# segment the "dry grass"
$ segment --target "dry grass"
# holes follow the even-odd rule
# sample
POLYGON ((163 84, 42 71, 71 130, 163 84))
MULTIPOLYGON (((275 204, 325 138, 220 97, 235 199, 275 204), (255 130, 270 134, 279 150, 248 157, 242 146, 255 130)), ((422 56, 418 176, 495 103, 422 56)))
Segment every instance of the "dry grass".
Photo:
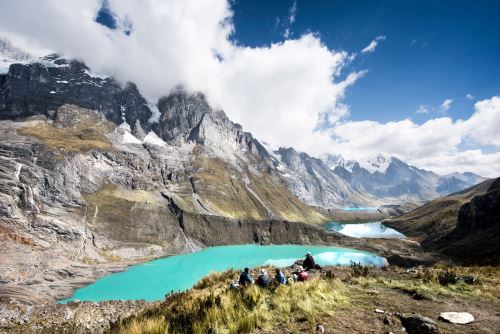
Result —
POLYGON ((296 323, 307 324, 311 330, 315 327, 318 316, 332 315, 340 306, 347 304, 349 300, 345 286, 338 279, 323 279, 319 277, 315 277, 308 281, 284 286, 274 286, 264 289, 254 285, 247 288, 235 289, 228 289, 229 283, 236 273, 231 271, 221 274, 213 274, 203 279, 191 291, 170 295, 162 307, 148 311, 124 323, 115 331, 122 334, 135 333, 153 333, 157 330, 162 333, 192 333, 196 334, 207 333, 248 333, 256 329, 268 329, 278 325, 293 330, 296 323))
POLYGON ((158 317, 159 318, 154 318, 134 319, 129 323, 127 327, 122 329, 121 333, 126 334, 166 334, 166 322, 164 318, 158 317))
POLYGON ((458 296, 481 297, 495 299, 500 298, 500 267, 450 267, 443 265, 438 265, 428 268, 422 268, 408 276, 404 276, 396 280, 394 279, 367 277, 355 278, 355 282, 366 288, 373 288, 378 285, 382 285, 408 293, 408 294, 423 298, 434 298, 440 296, 458 296), (472 285, 461 280, 454 284, 443 284, 440 280, 441 275, 448 272, 457 275, 466 275, 475 277, 476 280, 472 285))
POLYGON ((106 135, 111 132, 115 128, 114 124, 100 119, 98 115, 86 109, 72 106, 62 106, 58 112, 66 118, 63 124, 57 123, 39 123, 18 129, 17 133, 21 135, 34 137, 40 140, 47 145, 51 149, 68 151, 69 152, 86 152, 92 150, 107 150, 111 149, 111 143, 106 135))
POLYGON ((256 176, 249 169, 245 172, 249 179, 248 185, 240 178, 241 172, 236 171, 232 166, 216 158, 206 158, 195 151, 195 164, 197 169, 192 178, 197 192, 205 205, 216 214, 237 219, 251 219, 260 220, 269 218, 269 210, 282 219, 317 224, 329 220, 326 216, 317 210, 304 204, 282 184, 280 179, 263 172, 256 176))

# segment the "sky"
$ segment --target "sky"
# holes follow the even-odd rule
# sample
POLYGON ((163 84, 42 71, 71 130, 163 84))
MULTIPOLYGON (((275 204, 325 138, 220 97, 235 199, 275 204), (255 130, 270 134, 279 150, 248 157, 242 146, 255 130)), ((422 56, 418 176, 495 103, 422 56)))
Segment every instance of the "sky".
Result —
POLYGON ((500 176, 500 66, 497 59, 500 52, 500 3, 496 1, 399 1, 203 0, 109 0, 67 1, 5 0, 0 3, 0 36, 35 54, 54 51, 83 60, 95 71, 112 75, 122 82, 135 81, 145 96, 153 102, 181 83, 189 90, 205 92, 213 107, 224 109, 230 118, 262 140, 275 146, 290 146, 313 155, 340 154, 349 159, 365 159, 380 154, 397 157, 411 164, 440 173, 472 171, 485 176, 500 176))

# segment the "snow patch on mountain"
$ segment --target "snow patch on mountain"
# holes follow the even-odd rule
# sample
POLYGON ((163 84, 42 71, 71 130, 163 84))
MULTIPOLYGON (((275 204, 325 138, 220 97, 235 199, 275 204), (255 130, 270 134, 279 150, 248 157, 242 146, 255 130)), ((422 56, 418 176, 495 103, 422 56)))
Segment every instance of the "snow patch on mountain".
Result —
POLYGON ((158 108, 158 106, 156 103, 148 102, 148 105, 152 113, 152 114, 148 122, 152 124, 155 123, 159 123, 161 113, 158 108))
POLYGON ((364 168, 365 169, 372 174, 376 172, 385 173, 390 164, 392 160, 392 158, 388 158, 380 154, 373 158, 360 160, 359 163, 360 167, 364 168))
POLYGON ((159 137, 152 131, 151 131, 144 137, 143 142, 146 143, 147 143, 158 146, 167 146, 166 142, 164 141, 159 137))

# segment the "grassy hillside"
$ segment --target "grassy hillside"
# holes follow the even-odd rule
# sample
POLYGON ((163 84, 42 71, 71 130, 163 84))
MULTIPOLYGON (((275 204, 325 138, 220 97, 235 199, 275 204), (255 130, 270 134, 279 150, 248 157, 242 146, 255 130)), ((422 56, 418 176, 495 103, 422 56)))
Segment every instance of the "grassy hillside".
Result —
POLYGON ((431 201, 427 204, 397 218, 384 221, 385 225, 397 229, 406 235, 418 241, 428 250, 437 250, 459 262, 478 262, 497 263, 500 257, 500 246, 498 242, 500 235, 500 179, 492 179, 484 182, 463 191, 431 201))
POLYGON ((418 241, 424 241, 432 239, 437 239, 445 234, 450 232, 455 228, 458 218, 458 214, 460 207, 471 200, 474 196, 481 195, 487 192, 494 180, 489 180, 475 186, 454 194, 436 199, 426 204, 396 218, 384 221, 385 225, 395 228, 405 234, 406 236, 414 238, 418 241))
POLYGON ((265 289, 254 286, 244 289, 231 290, 227 287, 238 273, 231 271, 220 274, 213 274, 205 278, 189 291, 171 295, 163 303, 154 306, 120 323, 113 329, 113 333, 128 334, 151 333, 315 333, 317 325, 322 324, 328 333, 334 333, 341 328, 343 333, 401 332, 402 325, 396 313, 419 313, 436 321, 440 312, 465 310, 476 316, 476 322, 466 326, 458 326, 441 322, 437 325, 441 333, 483 333, 496 327, 498 319, 496 315, 500 310, 499 269, 490 267, 462 268, 449 269, 441 266, 415 270, 410 272, 395 268, 383 270, 370 269, 366 272, 358 267, 347 268, 333 267, 314 274, 311 280, 278 287, 274 286, 265 289), (457 275, 473 275, 476 279, 475 284, 443 282, 442 277, 457 277, 457 275), (374 309, 382 309, 385 313, 377 313, 374 309))
POLYGON ((217 158, 208 158, 195 151, 195 170, 191 177, 192 188, 199 198, 201 205, 213 214, 236 219, 252 219, 259 220, 273 218, 310 223, 321 223, 327 221, 329 217, 318 210, 303 203, 283 185, 279 178, 262 171, 247 168, 241 172, 233 166, 217 158))

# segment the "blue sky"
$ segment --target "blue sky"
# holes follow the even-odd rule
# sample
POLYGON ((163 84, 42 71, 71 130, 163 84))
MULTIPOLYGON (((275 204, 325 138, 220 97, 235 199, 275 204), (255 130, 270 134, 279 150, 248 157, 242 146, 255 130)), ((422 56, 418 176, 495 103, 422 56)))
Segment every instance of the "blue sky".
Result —
POLYGON ((356 120, 373 120, 384 122, 410 117, 417 123, 445 114, 455 119, 468 117, 473 113, 473 102, 500 94, 500 1, 371 1, 296 1, 295 23, 290 24, 288 20, 294 1, 288 0, 236 0, 233 4, 235 32, 233 38, 242 45, 259 46, 283 41, 285 28, 290 28, 290 37, 297 37, 308 32, 317 33, 323 42, 331 49, 358 53, 378 36, 386 36, 385 40, 381 41, 374 52, 358 57, 345 71, 368 69, 368 74, 357 82, 347 93, 346 101, 351 107, 351 119, 356 120), (439 106, 447 99, 454 100, 446 114, 440 110, 439 106), (415 113, 421 104, 436 109, 426 114, 415 113), (467 99, 466 94, 471 94, 474 99, 467 99))

